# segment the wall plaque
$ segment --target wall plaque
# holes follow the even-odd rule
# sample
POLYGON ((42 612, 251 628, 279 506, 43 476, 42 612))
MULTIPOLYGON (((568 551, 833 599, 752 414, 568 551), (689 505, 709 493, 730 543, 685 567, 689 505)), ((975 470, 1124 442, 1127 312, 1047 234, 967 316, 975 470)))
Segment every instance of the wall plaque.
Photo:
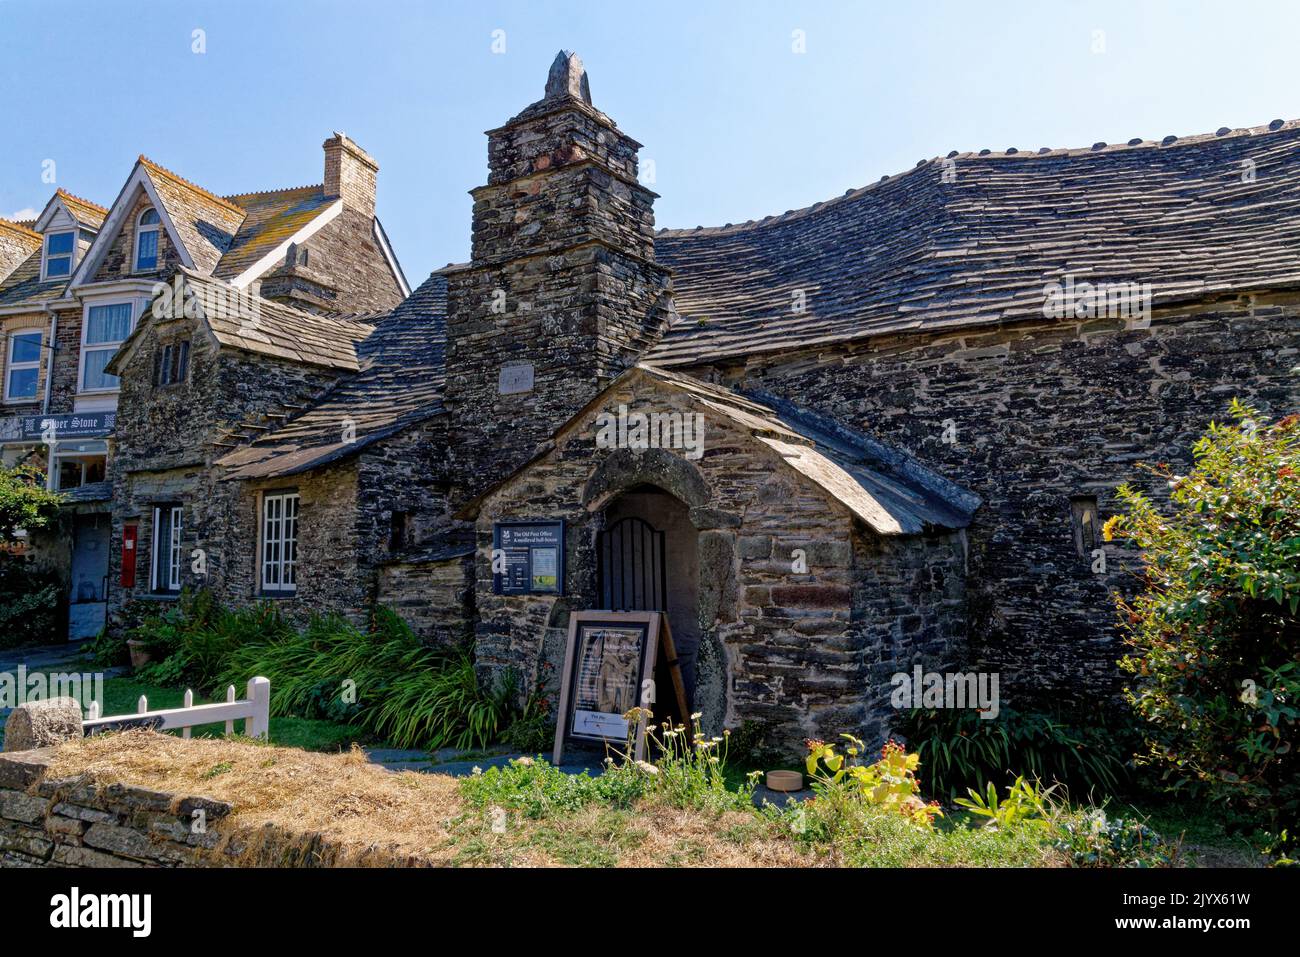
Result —
POLYGON ((530 392, 534 389, 534 366, 530 363, 502 366, 499 372, 499 393, 503 395, 518 394, 530 392))
POLYGON ((565 565, 564 560, 565 525, 563 521, 551 522, 503 522, 494 524, 492 560, 493 578, 493 591, 497 594, 563 594, 565 565))

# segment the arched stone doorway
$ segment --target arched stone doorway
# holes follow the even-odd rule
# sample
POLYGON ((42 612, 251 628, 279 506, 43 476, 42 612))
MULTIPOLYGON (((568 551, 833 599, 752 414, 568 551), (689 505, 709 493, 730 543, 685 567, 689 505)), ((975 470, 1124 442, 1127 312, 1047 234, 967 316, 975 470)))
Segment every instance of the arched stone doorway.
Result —
MULTIPOLYGON (((664 612, 669 620, 687 694, 688 705, 692 701, 697 683, 697 660, 700 644, 698 550, 698 531, 691 520, 689 507, 675 496, 656 486, 642 483, 625 490, 609 500, 603 510, 603 529, 597 537, 598 601, 602 607, 618 610, 647 610, 664 612)), ((661 660, 655 676, 657 692, 656 717, 683 721, 689 716, 678 714, 667 664, 661 660)))

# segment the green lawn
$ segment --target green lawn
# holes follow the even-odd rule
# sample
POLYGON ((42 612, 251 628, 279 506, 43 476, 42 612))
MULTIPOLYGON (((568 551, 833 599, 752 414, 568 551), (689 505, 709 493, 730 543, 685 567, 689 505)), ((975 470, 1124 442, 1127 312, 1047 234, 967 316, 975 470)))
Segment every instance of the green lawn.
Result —
MULTIPOLYGON (((270 739, 273 744, 307 750, 331 752, 349 749, 352 743, 367 744, 378 743, 361 728, 327 720, 296 717, 271 717, 270 722, 270 739)), ((149 710, 177 708, 183 705, 184 689, 164 687, 139 681, 129 675, 104 679, 102 715, 113 717, 137 714, 139 696, 146 696, 149 710)), ((196 726, 191 733, 198 737, 221 737, 226 732, 224 723, 196 726)), ((91 674, 101 669, 92 662, 80 661, 61 666, 61 670, 91 674)), ((210 703, 214 700, 195 693, 194 704, 210 703)), ((236 733, 243 734, 243 721, 234 723, 236 733)), ((0 747, 3 741, 3 731, 0 729, 0 747)), ((244 695, 243 689, 237 689, 237 695, 244 695)))

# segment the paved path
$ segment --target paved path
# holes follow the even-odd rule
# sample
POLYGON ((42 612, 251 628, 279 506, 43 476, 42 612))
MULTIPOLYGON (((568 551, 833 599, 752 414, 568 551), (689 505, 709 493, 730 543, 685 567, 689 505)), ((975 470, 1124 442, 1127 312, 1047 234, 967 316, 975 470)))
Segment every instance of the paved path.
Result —
MULTIPOLYGON (((426 751, 371 748, 365 748, 366 752, 372 762, 393 770, 407 770, 456 776, 467 776, 473 773, 475 768, 486 770, 491 767, 502 767, 525 755, 501 749, 491 749, 484 751, 461 752, 450 748, 431 753, 426 751)), ((566 760, 559 768, 566 773, 579 774, 587 770, 593 777, 603 772, 603 754, 595 752, 570 752, 565 755, 566 760)))

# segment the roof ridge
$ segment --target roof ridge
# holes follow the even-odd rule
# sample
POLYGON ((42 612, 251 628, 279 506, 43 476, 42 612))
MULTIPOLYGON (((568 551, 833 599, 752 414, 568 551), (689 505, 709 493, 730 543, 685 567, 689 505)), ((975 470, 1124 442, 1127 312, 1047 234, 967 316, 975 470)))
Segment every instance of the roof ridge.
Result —
POLYGON ((137 160, 148 168, 165 176, 195 191, 209 199, 243 216, 247 214, 246 210, 230 201, 217 195, 167 168, 156 163, 142 153, 137 160))
POLYGON ((38 241, 42 240, 41 234, 19 222, 0 217, 0 225, 38 241))
POLYGON ((286 193, 307 190, 324 189, 324 183, 317 183, 298 186, 265 190, 257 190, 228 194, 225 199, 232 202, 237 197, 244 197, 268 195, 278 193, 286 193))
POLYGON ((72 193, 59 186, 56 190, 56 195, 80 203, 93 209, 107 216, 109 210, 94 202, 72 193))
POLYGON ((1158 141, 1135 138, 1123 144, 1094 143, 1091 147, 1040 148, 1036 151, 1023 151, 1013 147, 997 152, 986 149, 966 152, 950 151, 946 156, 920 160, 913 167, 898 173, 882 175, 879 180, 861 187, 851 188, 839 196, 755 220, 709 227, 663 228, 656 231, 655 237, 676 238, 695 236, 722 235, 734 231, 796 219, 829 205, 835 205, 858 198, 888 182, 894 182, 921 169, 946 160, 1001 160, 1026 161, 1042 157, 1087 156, 1147 149, 1167 149, 1180 146, 1199 145, 1224 138, 1263 135, 1300 129, 1300 118, 1289 120, 1274 119, 1265 125, 1232 129, 1223 126, 1213 133, 1195 134, 1183 137, 1169 135, 1158 141))

